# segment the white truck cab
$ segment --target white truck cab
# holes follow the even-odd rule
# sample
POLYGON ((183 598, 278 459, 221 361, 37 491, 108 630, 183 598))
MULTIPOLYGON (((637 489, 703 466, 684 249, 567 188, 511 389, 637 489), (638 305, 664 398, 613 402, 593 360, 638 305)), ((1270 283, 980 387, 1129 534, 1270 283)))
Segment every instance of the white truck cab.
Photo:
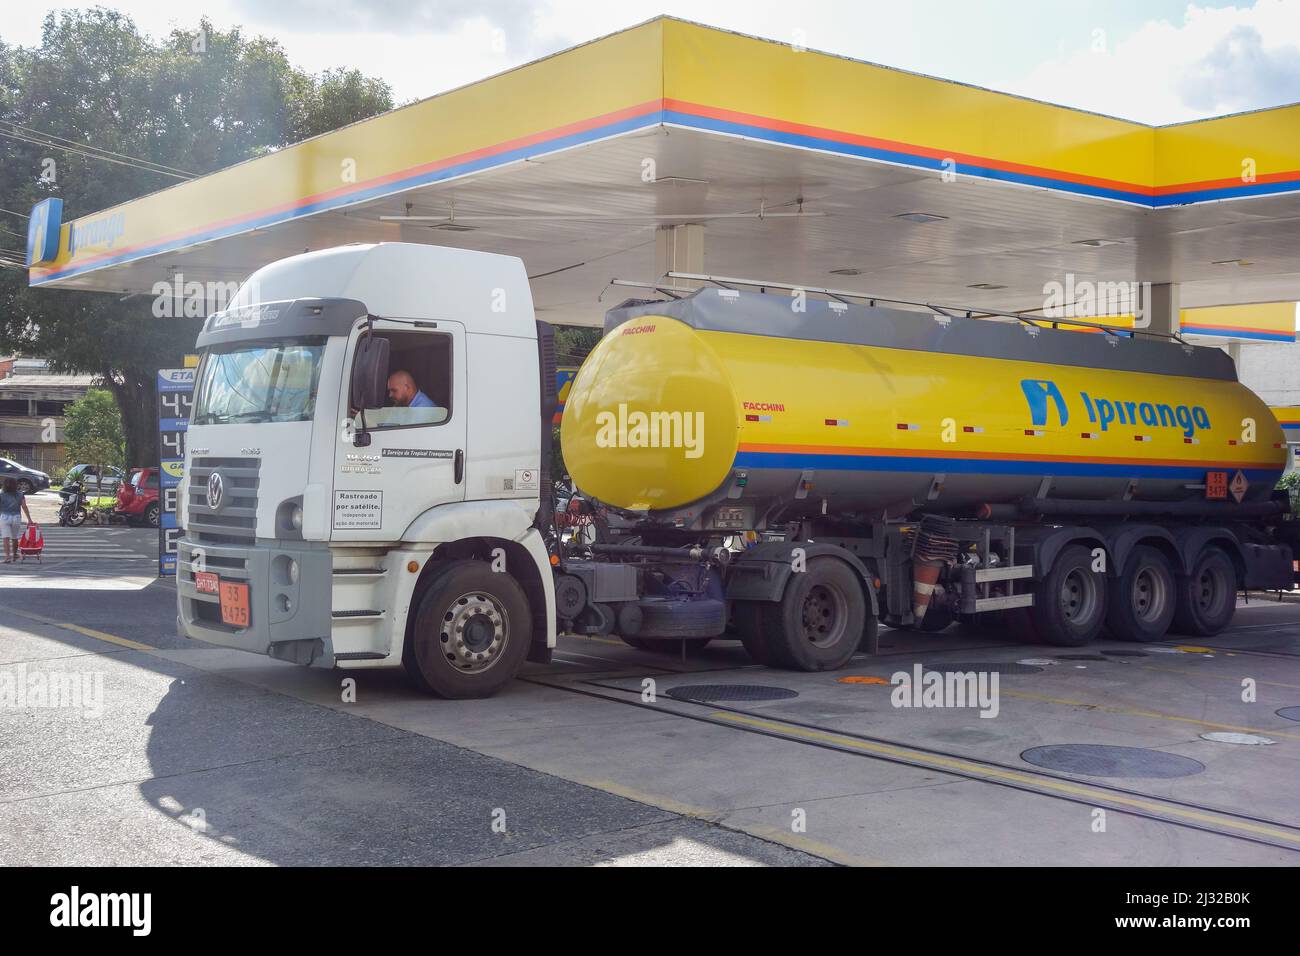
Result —
POLYGON ((552 385, 540 370, 550 330, 536 322, 524 265, 517 258, 417 244, 346 245, 281 260, 254 273, 227 309, 211 316, 203 327, 179 516, 185 533, 178 543, 178 627, 185 636, 299 663, 354 668, 406 666, 418 684, 444 696, 486 696, 512 675, 525 657, 546 661, 556 639, 552 573, 538 515, 547 478, 552 385), (421 397, 407 407, 390 407, 389 375, 409 373, 421 397))

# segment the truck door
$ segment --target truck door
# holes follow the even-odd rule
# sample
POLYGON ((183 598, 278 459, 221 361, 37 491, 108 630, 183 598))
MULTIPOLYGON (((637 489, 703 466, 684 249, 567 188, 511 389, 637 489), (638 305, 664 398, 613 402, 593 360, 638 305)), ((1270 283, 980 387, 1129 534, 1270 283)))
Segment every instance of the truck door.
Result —
POLYGON ((361 330, 351 335, 340 405, 350 417, 343 422, 337 442, 331 505, 331 539, 338 541, 397 541, 415 518, 431 507, 465 499, 466 400, 465 331, 459 323, 443 321, 400 322, 375 320, 372 334, 389 339, 391 384, 395 374, 400 382, 409 375, 418 393, 415 403, 401 407, 391 397, 386 407, 360 410, 350 407, 351 365, 361 330), (363 416, 369 445, 357 445, 353 436, 361 430, 363 416))

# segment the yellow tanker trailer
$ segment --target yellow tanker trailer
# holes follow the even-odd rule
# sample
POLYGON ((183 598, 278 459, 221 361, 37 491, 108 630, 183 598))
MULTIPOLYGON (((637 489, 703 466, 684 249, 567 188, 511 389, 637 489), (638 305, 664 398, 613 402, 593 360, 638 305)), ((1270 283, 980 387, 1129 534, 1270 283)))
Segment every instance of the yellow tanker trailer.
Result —
POLYGON ((805 669, 841 667, 859 645, 873 649, 876 622, 934 630, 996 611, 1053 644, 1083 645, 1107 627, 1117 639, 1156 640, 1171 628, 1204 636, 1227 626, 1239 588, 1291 587, 1295 527, 1273 489, 1288 454, 1282 431, 1266 404, 1241 384, 1226 353, 1154 336, 1047 328, 1032 322, 999 321, 726 289, 705 289, 673 301, 631 303, 608 313, 605 336, 585 362, 569 390, 562 423, 563 459, 579 490, 605 506, 640 520, 633 536, 564 556, 556 581, 560 613, 572 628, 619 635, 641 647, 677 647, 677 641, 737 635, 761 662, 805 669))

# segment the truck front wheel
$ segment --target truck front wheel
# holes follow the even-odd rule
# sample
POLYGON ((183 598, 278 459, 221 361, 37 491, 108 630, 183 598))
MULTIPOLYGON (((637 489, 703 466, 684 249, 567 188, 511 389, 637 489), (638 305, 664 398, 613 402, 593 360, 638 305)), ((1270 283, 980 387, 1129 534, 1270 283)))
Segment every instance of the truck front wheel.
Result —
POLYGON ((404 669, 421 690, 444 698, 457 699, 488 697, 513 678, 525 659, 531 638, 531 617, 527 598, 517 581, 506 573, 493 571, 485 562, 462 559, 451 563, 437 573, 423 593, 403 654, 404 669))

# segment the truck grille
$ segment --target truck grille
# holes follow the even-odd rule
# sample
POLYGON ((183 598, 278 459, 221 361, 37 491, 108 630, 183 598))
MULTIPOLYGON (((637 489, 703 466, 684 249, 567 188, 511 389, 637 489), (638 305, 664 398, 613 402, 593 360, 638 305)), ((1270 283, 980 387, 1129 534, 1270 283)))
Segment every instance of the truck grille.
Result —
POLYGON ((186 534, 196 541, 232 544, 253 543, 256 538, 256 515, 261 460, 257 458, 234 458, 198 457, 193 460, 190 469, 186 534), (213 472, 220 472, 224 490, 220 509, 214 510, 208 504, 208 483, 213 472))

